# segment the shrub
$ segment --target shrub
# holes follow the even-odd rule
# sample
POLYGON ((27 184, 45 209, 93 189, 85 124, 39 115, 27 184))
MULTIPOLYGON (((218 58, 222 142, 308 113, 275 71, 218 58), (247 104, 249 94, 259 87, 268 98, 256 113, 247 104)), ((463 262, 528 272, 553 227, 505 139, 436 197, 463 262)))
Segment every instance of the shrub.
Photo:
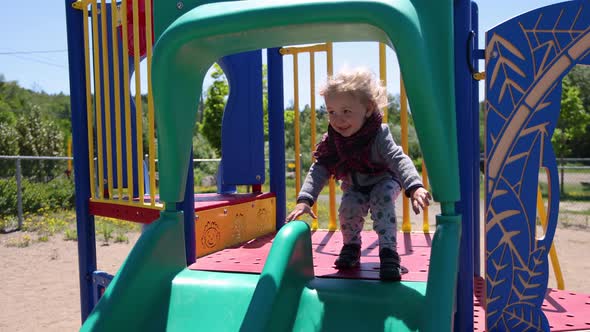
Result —
MULTIPOLYGON (((19 118, 15 128, 19 136, 19 152, 21 155, 34 156, 58 156, 64 154, 64 136, 57 124, 51 120, 44 117, 38 108, 34 108, 19 118)), ((44 160, 31 163, 23 163, 22 170, 24 176, 31 177, 40 180, 51 179, 57 175, 62 171, 57 166, 60 161, 50 160, 44 160)))
POLYGON ((17 194, 16 179, 0 179, 0 216, 8 216, 17 214, 17 194))
MULTIPOLYGON (((3 137, 0 141, 0 155, 19 155, 18 137, 18 133, 15 128, 9 125, 10 124, 0 122, 0 137, 3 137)), ((9 176, 14 176, 16 169, 16 165, 15 160, 10 160, 2 159, 0 162, 0 176, 4 177, 9 176)))
POLYGON ((23 213, 35 213, 45 207, 50 207, 48 202, 50 197, 51 193, 45 190, 45 185, 41 183, 30 182, 27 180, 23 180, 22 184, 23 186, 22 199, 23 213))
MULTIPOLYGON (((47 208, 52 210, 63 209, 72 209, 74 206, 75 194, 73 181, 69 179, 60 177, 46 183, 38 183, 23 179, 22 184, 22 199, 23 213, 37 213, 40 209, 47 208)), ((4 216, 17 215, 17 188, 15 178, 9 179, 0 179, 0 216, 4 216)))
POLYGON ((59 177, 45 184, 45 190, 50 193, 51 193, 47 199, 49 207, 53 209, 70 209, 74 207, 75 201, 75 190, 73 180, 63 177, 59 177))

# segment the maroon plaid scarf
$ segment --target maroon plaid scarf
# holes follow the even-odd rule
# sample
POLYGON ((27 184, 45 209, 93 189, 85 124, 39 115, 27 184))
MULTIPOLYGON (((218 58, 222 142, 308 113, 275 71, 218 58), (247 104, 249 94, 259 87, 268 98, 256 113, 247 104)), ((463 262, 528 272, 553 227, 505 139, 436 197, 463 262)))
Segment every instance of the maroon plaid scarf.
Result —
POLYGON ((331 175, 334 175, 338 179, 342 179, 350 172, 356 172, 368 174, 375 174, 386 170, 386 165, 371 163, 371 148, 377 134, 381 128, 382 116, 379 112, 373 112, 358 132, 349 137, 345 137, 336 132, 330 124, 328 128, 328 133, 323 136, 322 140, 318 144, 314 153, 314 157, 318 163, 327 168, 331 175))

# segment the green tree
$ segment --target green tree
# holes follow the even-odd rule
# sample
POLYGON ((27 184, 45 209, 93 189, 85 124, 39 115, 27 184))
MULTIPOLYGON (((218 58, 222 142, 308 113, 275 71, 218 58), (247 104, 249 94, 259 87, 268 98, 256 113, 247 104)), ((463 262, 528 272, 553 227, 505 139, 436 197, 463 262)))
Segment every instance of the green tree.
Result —
MULTIPOLYGON (((554 133, 551 139, 556 155, 559 159, 571 156, 573 149, 572 143, 578 138, 585 136, 587 123, 590 118, 584 109, 582 100, 580 97, 580 88, 576 86, 572 85, 571 81, 566 77, 563 81, 562 88, 561 110, 559 117, 554 133)), ((564 172, 562 168, 561 173, 561 193, 564 194, 564 172)))
MULTIPOLYGON (((566 77, 571 85, 576 86, 580 91, 579 96, 582 101, 584 112, 587 116, 590 116, 590 66, 579 65, 574 67, 566 77)), ((590 142, 586 135, 572 137, 570 140, 571 151, 570 156, 580 158, 590 158, 590 142)), ((590 132, 590 121, 586 121, 584 125, 586 133, 590 132)), ((563 93, 562 98, 566 95, 563 93)))
MULTIPOLYGON (((394 95, 388 94, 388 112, 387 121, 396 144, 402 146, 401 133, 401 104, 399 95, 394 95)), ((411 112, 408 104, 408 155, 412 160, 417 161, 422 158, 421 150, 414 124, 411 112)))
MULTIPOLYGON (((54 122, 44 117, 38 107, 34 107, 27 113, 19 116, 19 119, 15 128, 19 136, 19 154, 30 156, 60 156, 64 155, 64 136, 58 125, 54 122)), ((23 163, 22 168, 23 172, 23 176, 45 181, 54 177, 64 171, 56 167, 60 161, 45 160, 23 163)))
MULTIPOLYGON (((50 95, 43 92, 36 92, 22 88, 14 81, 8 81, 0 74, 0 138, 0 154, 7 155, 19 155, 54 156, 65 154, 65 137, 70 131, 70 108, 69 97, 63 94, 55 95, 50 95)), ((38 180, 46 180, 62 172, 56 166, 60 161, 22 161, 23 175, 32 177, 38 180)), ((0 166, 0 176, 12 176, 15 171, 14 161, 1 161, 0 166)))
POLYGON ((555 131, 552 138, 552 143, 555 149, 556 154, 558 158, 570 157, 573 149, 571 144, 576 138, 585 136, 586 130, 586 125, 590 118, 584 109, 583 103, 580 94, 580 88, 572 84, 568 78, 563 80, 563 85, 561 104, 561 110, 555 131))
POLYGON ((30 101, 32 92, 29 91, 20 87, 16 81, 5 81, 3 77, 0 77, 0 98, 3 102, 1 104, 5 104, 8 106, 2 106, 2 108, 10 110, 15 112, 20 113, 25 110, 30 108, 31 103, 30 101))
POLYGON ((580 97, 585 109, 588 110, 590 106, 590 66, 579 65, 574 67, 568 74, 566 78, 570 84, 575 86, 580 89, 580 97))
MULTIPOLYGON (((216 151, 203 136, 198 132, 193 138, 193 146, 199 146, 194 151, 193 157, 196 159, 214 159, 219 157, 216 151)), ((204 176, 213 175, 217 174, 218 163, 214 162, 196 162, 194 166, 194 171, 195 183, 199 184, 204 176)))
POLYGON ((226 96, 228 95, 229 89, 227 81, 223 72, 219 65, 215 64, 211 76, 214 80, 212 85, 209 87, 204 107, 202 123, 198 126, 201 133, 219 154, 221 151, 221 129, 223 113, 226 103, 226 96))
MULTIPOLYGON (((14 127, 9 124, 5 122, 0 122, 0 155, 19 155, 19 137, 18 133, 14 127)), ((15 160, 4 160, 0 160, 0 177, 14 176, 15 172, 15 160)))
POLYGON ((387 118, 389 126, 395 125, 399 125, 400 123, 400 97, 401 96, 397 95, 388 94, 387 118))

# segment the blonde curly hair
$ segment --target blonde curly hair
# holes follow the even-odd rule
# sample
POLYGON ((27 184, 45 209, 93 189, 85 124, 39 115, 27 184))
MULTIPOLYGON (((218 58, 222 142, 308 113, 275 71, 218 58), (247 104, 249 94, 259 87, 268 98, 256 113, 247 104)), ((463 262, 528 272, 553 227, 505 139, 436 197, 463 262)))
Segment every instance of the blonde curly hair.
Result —
POLYGON ((364 104, 368 106, 373 106, 378 110, 388 105, 386 88, 382 84, 376 77, 374 73, 365 68, 356 68, 358 69, 346 70, 341 71, 334 76, 328 78, 327 82, 320 90, 320 95, 324 97, 339 93, 349 93, 356 97, 364 104))

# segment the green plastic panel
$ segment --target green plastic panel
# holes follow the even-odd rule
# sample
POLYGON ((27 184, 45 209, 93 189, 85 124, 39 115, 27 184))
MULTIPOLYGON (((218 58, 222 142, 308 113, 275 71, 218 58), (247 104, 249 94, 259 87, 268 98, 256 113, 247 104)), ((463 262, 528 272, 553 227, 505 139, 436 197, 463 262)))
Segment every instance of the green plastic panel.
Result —
MULTIPOLYGON (((314 278, 309 226, 303 222, 297 221, 285 225, 277 234, 261 275, 185 270, 174 279, 167 327, 167 331, 193 331, 197 329, 207 331, 415 331, 422 328, 425 305, 426 284, 421 282, 387 282, 322 278, 314 278)), ((445 298, 444 308, 452 307, 452 298, 445 298)))
MULTIPOLYGON (((420 330, 425 312, 424 299, 426 284, 422 282, 410 282, 392 283, 339 279, 318 278, 311 281, 301 290, 297 301, 293 303, 285 301, 275 303, 277 309, 295 306, 296 310, 295 314, 282 320, 281 329, 268 323, 273 319, 266 312, 269 303, 264 303, 257 287, 258 275, 187 270, 182 271, 175 279, 172 292, 171 309, 168 315, 168 331, 255 331, 412 331, 420 330), (252 301, 257 298, 261 300, 252 301)), ((443 328, 439 325, 434 331, 451 330, 443 328)), ((449 301, 445 306, 453 306, 449 301)))
POLYGON ((461 215, 449 216, 437 215, 436 220, 437 224, 435 233, 432 242, 429 268, 427 289, 425 301, 425 309, 422 316, 422 331, 452 331, 457 281, 457 275, 459 267, 459 250, 461 234, 461 215))
POLYGON ((82 327, 82 331, 335 331, 451 331, 457 266, 456 261, 458 246, 458 217, 449 217, 440 220, 433 243, 433 256, 431 260, 429 283, 417 282, 388 282, 323 278, 314 278, 310 227, 302 221, 294 221, 281 228, 274 241, 261 275, 188 270, 184 265, 184 248, 179 238, 182 232, 181 214, 163 213, 162 217, 144 233, 97 305, 82 327))
MULTIPOLYGON (((157 121, 161 199, 167 203, 182 201, 200 92, 207 69, 220 57, 240 52, 277 46, 327 41, 381 41, 396 49, 413 116, 429 173, 434 199, 443 202, 454 202, 460 200, 455 119, 453 40, 452 22, 453 12, 452 0, 408 0, 358 1, 354 0, 328 1, 249 1, 221 2, 202 5, 187 11, 162 32, 155 46, 152 66, 153 90, 157 121)), ((165 8, 158 6, 166 20, 171 20, 180 10, 169 5, 165 8)))
POLYGON ((162 212, 160 219, 152 223, 141 236, 92 312, 82 326, 81 331, 165 331, 168 312, 172 278, 186 267, 185 251, 183 238, 184 226, 181 212, 176 213, 162 212))

